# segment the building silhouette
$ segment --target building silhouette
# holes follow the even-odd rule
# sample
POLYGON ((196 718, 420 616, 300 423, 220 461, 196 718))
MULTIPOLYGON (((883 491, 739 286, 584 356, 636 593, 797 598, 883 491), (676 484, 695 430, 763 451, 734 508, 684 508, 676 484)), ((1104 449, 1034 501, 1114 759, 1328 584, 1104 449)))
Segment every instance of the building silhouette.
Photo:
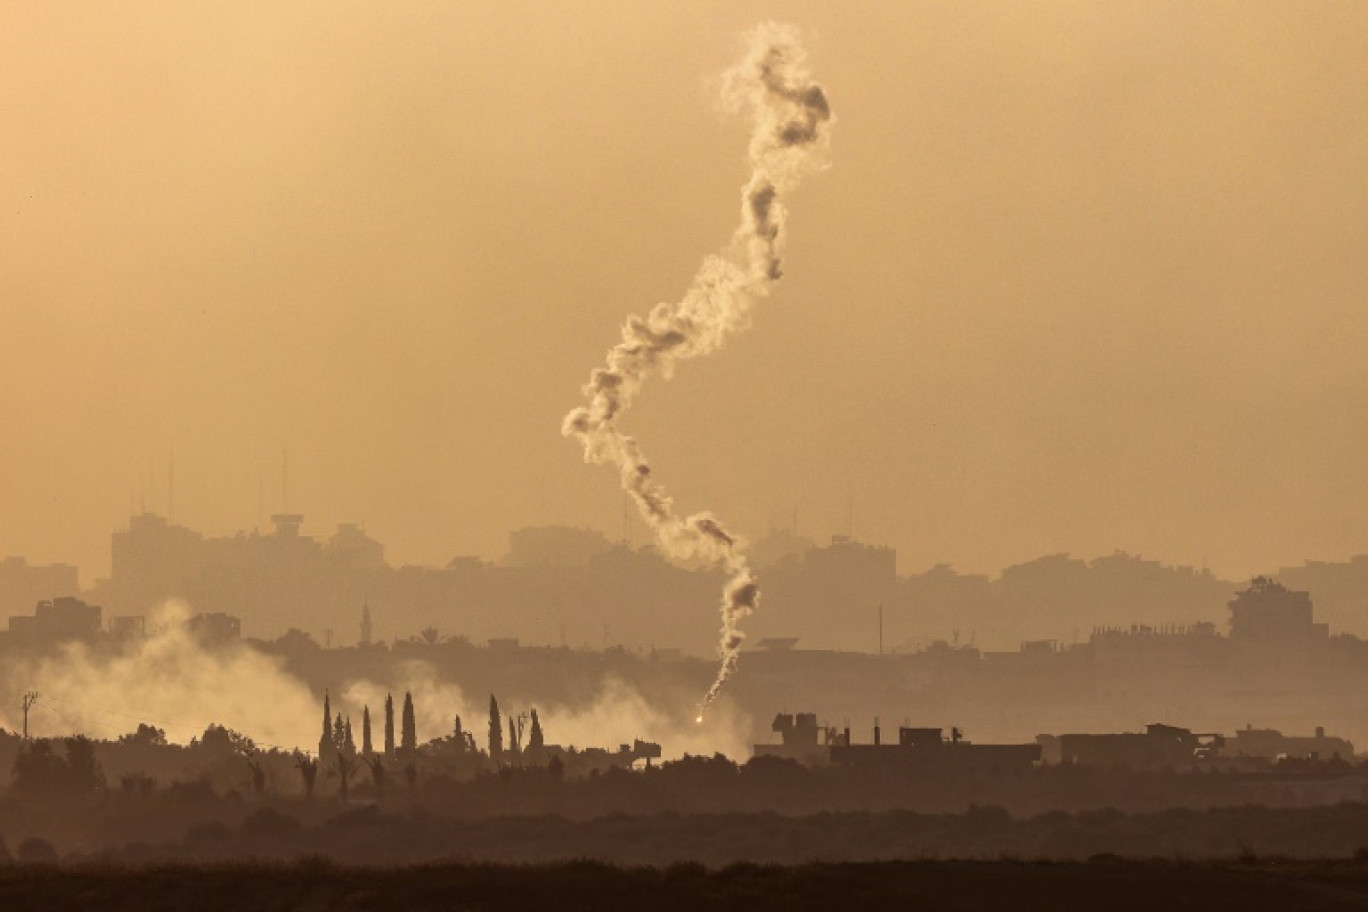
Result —
POLYGON ((12 638, 24 643, 44 643, 91 639, 99 635, 102 629, 102 610, 100 606, 92 605, 73 597, 61 597, 38 602, 32 615, 18 615, 9 617, 8 632, 12 638))
POLYGON ((11 556, 0 560, 0 616, 29 612, 40 601, 63 597, 80 595, 80 590, 77 567, 68 564, 30 565, 23 557, 11 556))

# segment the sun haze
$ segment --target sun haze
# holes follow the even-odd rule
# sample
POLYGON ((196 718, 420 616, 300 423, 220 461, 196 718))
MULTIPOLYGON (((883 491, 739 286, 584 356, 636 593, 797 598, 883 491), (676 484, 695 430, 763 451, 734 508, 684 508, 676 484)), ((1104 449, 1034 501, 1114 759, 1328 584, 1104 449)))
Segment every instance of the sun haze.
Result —
MULTIPOLYGON (((289 504, 318 529, 363 519, 396 563, 439 564, 458 554, 498 555, 509 529, 540 521, 618 529, 622 510, 611 473, 584 471, 556 424, 626 314, 679 298, 705 254, 727 239, 746 172, 744 124, 716 110, 714 77, 739 55, 738 37, 768 11, 756 3, 516 5, 475 14, 455 5, 187 4, 9 4, 0 41, 0 381, 7 392, 0 457, 0 552, 80 564, 84 583, 109 572, 107 534, 142 505, 217 535, 255 526, 284 505, 281 454, 289 450, 289 504)), ((796 191, 785 283, 755 316, 755 330, 673 383, 655 385, 631 424, 686 507, 714 506, 754 535, 794 514, 815 537, 842 530, 896 547, 907 572, 943 561, 981 572, 1057 550, 1092 556, 1121 548, 1238 577, 1310 557, 1337 559, 1363 549, 1367 378, 1359 364, 1368 337, 1365 208, 1368 8, 1356 3, 888 4, 792 4, 784 17, 803 23, 820 80, 841 106, 831 171, 796 191)))

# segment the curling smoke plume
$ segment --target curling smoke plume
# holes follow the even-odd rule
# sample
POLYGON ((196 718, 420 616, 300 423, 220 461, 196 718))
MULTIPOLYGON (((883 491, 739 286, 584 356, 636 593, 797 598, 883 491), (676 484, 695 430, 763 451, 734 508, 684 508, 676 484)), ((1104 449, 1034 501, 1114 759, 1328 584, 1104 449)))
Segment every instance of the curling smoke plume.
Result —
POLYGON ((768 294, 780 275, 787 212, 782 200, 805 173, 824 167, 832 116, 823 90, 810 79, 795 28, 767 23, 749 34, 747 56, 723 77, 724 99, 732 109, 749 109, 754 124, 749 149, 751 176, 743 188, 741 221, 725 251, 707 257, 681 302, 657 304, 644 319, 632 315, 622 329, 623 340, 608 351, 606 366, 593 372, 584 390, 590 403, 575 409, 564 420, 563 433, 581 441, 587 462, 616 464, 625 490, 632 497, 662 548, 677 559, 701 558, 725 569, 729 577, 722 596, 721 667, 702 704, 709 705, 735 669, 743 636, 739 624, 758 607, 759 586, 736 537, 712 514, 703 512, 680 518, 664 488, 653 479, 651 468, 636 439, 619 431, 618 420, 632 403, 646 378, 656 371, 668 379, 676 361, 710 353, 720 347, 728 335, 745 327, 754 301, 768 294))

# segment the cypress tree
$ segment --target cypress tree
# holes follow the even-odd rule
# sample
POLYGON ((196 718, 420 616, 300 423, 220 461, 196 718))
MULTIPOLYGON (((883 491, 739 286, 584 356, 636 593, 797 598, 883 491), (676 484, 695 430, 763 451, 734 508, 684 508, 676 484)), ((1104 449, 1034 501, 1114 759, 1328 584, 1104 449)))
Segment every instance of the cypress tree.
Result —
POLYGON ((393 759, 395 752, 394 721, 394 711, 392 695, 387 693, 385 704, 384 745, 385 757, 393 759))
POLYGON ((527 748, 529 753, 537 753, 544 749, 544 738, 536 708, 530 710, 531 725, 527 748))
POLYGON ((350 756, 354 756, 356 752, 355 742, 353 738, 353 732, 349 717, 345 721, 345 739, 344 744, 345 752, 350 756))
POLYGON ((320 737, 318 754, 319 758, 325 760, 331 756, 331 752, 335 745, 333 740, 332 723, 329 692, 325 689, 325 700, 323 710, 322 732, 320 737))
POLYGON ((516 755, 520 753, 520 746, 519 739, 513 716, 509 715, 508 719, 509 731, 508 749, 511 754, 516 755))
POLYGON ((362 732, 362 753, 366 758, 370 758, 373 752, 372 747, 371 721, 370 719, 368 705, 364 705, 363 709, 362 732))
POLYGON ((402 736, 401 747, 407 756, 411 756, 416 750, 416 724, 411 693, 406 691, 402 719, 402 736))
POLYGON ((341 751, 345 748, 346 742, 346 732, 342 715, 339 711, 336 715, 333 732, 333 744, 337 751, 341 751))
POLYGON ((491 761, 497 766, 502 760, 502 720, 496 698, 491 693, 490 698, 488 733, 489 731, 489 741, 488 748, 491 761))

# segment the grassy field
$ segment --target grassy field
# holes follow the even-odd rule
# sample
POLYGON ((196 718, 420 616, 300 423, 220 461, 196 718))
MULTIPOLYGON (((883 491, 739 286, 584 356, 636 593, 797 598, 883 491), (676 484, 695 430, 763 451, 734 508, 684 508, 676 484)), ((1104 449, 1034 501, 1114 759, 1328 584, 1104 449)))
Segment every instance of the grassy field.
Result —
POLYGON ((466 910, 516 909, 565 910, 648 909, 652 912, 707 909, 775 909, 1062 910, 1104 908, 1108 912, 1193 909, 1290 910, 1368 910, 1368 860, 1297 862, 1252 859, 1205 863, 1100 859, 1085 863, 928 861, 786 866, 733 865, 715 870, 692 864, 657 868, 623 868, 589 862, 536 866, 445 864, 391 868, 340 866, 315 859, 286 864, 225 864, 202 866, 22 866, 0 869, 0 908, 8 910, 237 910, 466 910))

